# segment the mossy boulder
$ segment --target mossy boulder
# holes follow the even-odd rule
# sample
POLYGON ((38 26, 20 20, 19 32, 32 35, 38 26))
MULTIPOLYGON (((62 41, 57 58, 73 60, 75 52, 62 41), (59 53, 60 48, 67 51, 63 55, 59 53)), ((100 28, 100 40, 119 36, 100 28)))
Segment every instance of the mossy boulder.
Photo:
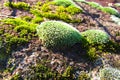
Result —
POLYGON ((81 35, 78 30, 73 27, 70 25, 64 22, 60 21, 44 21, 46 22, 42 22, 37 28, 37 33, 39 37, 39 39, 41 39, 44 46, 51 49, 58 49, 56 50, 61 49, 70 48, 72 46, 76 43, 80 43, 81 42, 83 37, 81 35))
POLYGON ((109 40, 109 35, 105 32, 101 30, 94 30, 90 29, 92 30, 88 30, 86 31, 81 33, 82 35, 83 36, 84 36, 87 41, 91 44, 100 44, 107 43, 109 40))

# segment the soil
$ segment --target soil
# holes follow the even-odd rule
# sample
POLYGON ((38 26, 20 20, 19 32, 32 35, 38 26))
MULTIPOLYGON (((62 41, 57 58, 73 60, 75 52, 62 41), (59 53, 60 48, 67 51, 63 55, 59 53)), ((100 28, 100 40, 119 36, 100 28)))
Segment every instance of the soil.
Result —
MULTIPOLYGON (((23 46, 14 52, 12 52, 12 54, 10 58, 10 62, 15 66, 14 71, 9 74, 5 75, 0 74, 0 76, 1 80, 3 77, 8 78, 13 75, 20 72, 21 73, 23 77, 29 72, 28 67, 34 65, 36 65, 39 61, 42 62, 42 60, 46 60, 49 61, 45 63, 45 65, 52 69, 54 72, 54 70, 60 72, 58 73, 63 73, 66 68, 68 65, 72 66, 78 70, 79 71, 88 71, 93 70, 93 73, 96 74, 94 70, 101 66, 102 62, 101 64, 96 64, 98 63, 96 59, 95 63, 90 61, 84 57, 85 53, 83 50, 83 52, 77 51, 80 50, 79 44, 76 44, 75 46, 68 50, 64 52, 53 52, 48 50, 42 46, 40 41, 39 41, 38 37, 36 37, 30 41, 26 46, 23 46), (2 78, 1 76, 2 75, 2 78)), ((77 3, 85 9, 85 12, 82 14, 76 15, 76 17, 80 17, 83 18, 83 22, 81 23, 75 24, 71 24, 81 32, 82 32, 89 29, 99 29, 103 30, 109 34, 111 38, 114 42, 120 43, 120 36, 117 36, 116 33, 120 33, 120 26, 114 23, 110 18, 110 14, 104 13, 83 3, 77 3)), ((9 17, 16 17, 28 15, 32 16, 29 12, 25 11, 15 10, 10 10, 10 9, 3 6, 3 5, 4 4, 0 5, 0 19, 6 18, 9 17)), ((120 52, 116 52, 115 54, 111 53, 107 54, 103 54, 103 57, 102 57, 106 63, 106 64, 103 65, 107 65, 107 64, 111 66, 116 67, 119 69, 120 69, 120 52)), ((103 5, 106 6, 107 6, 108 3, 115 3, 115 0, 107 0, 105 3, 104 0, 87 0, 89 1, 93 1, 98 2, 103 5)), ((31 4, 31 5, 35 5, 33 4, 39 0, 13 0, 16 1, 24 1, 31 4)), ((4 0, 0 0, 0 3, 4 3, 6 1, 4 0)), ((12 64, 7 64, 7 67, 10 67, 11 65, 12 64)), ((119 10, 120 10, 120 8, 116 8, 119 10)), ((41 0, 43 1, 45 0, 41 0)), ((94 75, 93 76, 94 78, 94 75)))

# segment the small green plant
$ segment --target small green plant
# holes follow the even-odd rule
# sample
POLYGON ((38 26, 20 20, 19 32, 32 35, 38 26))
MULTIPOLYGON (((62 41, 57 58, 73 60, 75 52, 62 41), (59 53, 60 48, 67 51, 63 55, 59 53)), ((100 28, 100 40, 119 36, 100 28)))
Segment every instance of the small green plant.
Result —
POLYGON ((105 32, 101 30, 88 30, 86 31, 81 33, 86 39, 90 44, 100 44, 107 43, 109 40, 109 35, 105 32))
POLYGON ((61 49, 68 48, 72 46, 76 43, 82 42, 81 41, 82 37, 79 32, 79 31, 74 28, 70 25, 66 23, 59 21, 46 21, 42 23, 35 29, 37 29, 37 33, 39 37, 42 41, 44 46, 48 48, 55 49, 61 49))
POLYGON ((120 80, 120 70, 110 67, 107 67, 100 70, 100 76, 101 80, 120 80))
POLYGON ((30 9, 30 5, 24 2, 16 2, 18 3, 12 2, 8 2, 4 4, 6 5, 5 6, 12 8, 14 8, 22 10, 29 10, 30 9))

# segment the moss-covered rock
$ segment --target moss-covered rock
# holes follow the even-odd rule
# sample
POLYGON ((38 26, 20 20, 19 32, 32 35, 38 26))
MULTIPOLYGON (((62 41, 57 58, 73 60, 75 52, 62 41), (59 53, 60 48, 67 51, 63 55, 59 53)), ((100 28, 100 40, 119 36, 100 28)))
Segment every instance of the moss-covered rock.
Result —
POLYGON ((70 25, 66 23, 59 21, 48 21, 41 23, 37 28, 37 32, 39 37, 42 41, 43 45, 48 48, 58 49, 62 49, 71 47, 72 46, 76 43, 77 43, 81 42, 82 38, 82 37, 77 29, 74 28, 70 25))
POLYGON ((90 44, 100 44, 107 43, 109 40, 109 35, 105 32, 101 30, 88 30, 86 31, 81 33, 86 39, 90 44))

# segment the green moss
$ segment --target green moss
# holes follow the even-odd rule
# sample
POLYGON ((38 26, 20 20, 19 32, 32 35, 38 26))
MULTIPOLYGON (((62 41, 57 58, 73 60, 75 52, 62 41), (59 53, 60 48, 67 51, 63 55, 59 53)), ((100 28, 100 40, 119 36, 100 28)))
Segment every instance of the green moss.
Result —
POLYGON ((32 17, 28 16, 25 16, 21 17, 22 19, 28 22, 30 22, 32 19, 32 17))
POLYGON ((82 34, 90 44, 100 44, 107 43, 109 40, 109 35, 105 32, 101 30, 88 30, 84 32, 82 32, 82 34))
POLYGON ((14 45, 20 46, 19 45, 27 43, 28 41, 25 39, 24 38, 12 37, 9 42, 9 44, 14 45))
POLYGON ((66 11, 72 15, 74 15, 78 13, 82 13, 83 12, 82 9, 72 6, 70 6, 66 8, 66 11))
POLYGON ((120 45, 119 43, 111 41, 107 42, 109 43, 104 44, 103 49, 102 50, 106 52, 108 52, 119 53, 120 45))
POLYGON ((43 4, 41 9, 43 12, 47 12, 50 11, 50 4, 48 3, 44 3, 46 4, 43 4))
POLYGON ((55 4, 55 5, 60 6, 68 7, 69 6, 75 6, 74 2, 71 0, 54 0, 55 4))
POLYGON ((14 36, 8 33, 6 33, 5 35, 4 33, 6 43, 6 47, 8 47, 11 52, 11 50, 12 48, 19 47, 19 46, 24 44, 28 42, 28 40, 24 38, 20 38, 16 36, 14 36))
POLYGON ((120 7, 120 3, 115 3, 114 6, 119 7, 120 7))
POLYGON ((29 34, 31 32, 35 32, 35 30, 36 26, 33 24, 33 26, 25 25, 20 25, 15 27, 14 29, 15 31, 20 32, 23 30, 27 30, 29 34))
POLYGON ((45 20, 41 17, 36 17, 32 19, 32 22, 36 24, 38 24, 43 21, 45 20))
POLYGON ((77 18, 73 18, 75 14, 82 13, 82 9, 74 6, 70 6, 66 7, 62 6, 55 6, 53 2, 46 3, 46 1, 43 5, 43 3, 38 4, 38 5, 33 7, 33 9, 31 8, 30 12, 36 16, 37 17, 42 17, 48 19, 56 20, 60 20, 70 23, 77 23, 81 22, 81 19, 77 18), (35 8, 37 9, 34 9, 35 8))
POLYGON ((29 10, 30 9, 30 5, 24 2, 16 2, 18 3, 12 2, 7 2, 6 1, 5 6, 18 9, 23 10, 29 10))
POLYGON ((2 28, 0 31, 0 35, 1 35, 5 32, 4 31, 2 28))
POLYGON ((32 22, 32 19, 31 22, 28 22, 27 19, 26 21, 24 17, 23 19, 21 18, 7 18, 9 19, 5 19, 1 21, 6 25, 11 25, 12 27, 8 30, 14 30, 12 31, 16 34, 19 34, 15 36, 20 36, 20 38, 24 38, 28 40, 29 39, 30 39, 35 36, 36 32, 36 28, 37 24, 32 22), (32 35, 31 36, 31 34, 32 34, 32 35))
POLYGON ((87 75, 89 74, 83 71, 81 71, 80 76, 79 74, 78 80, 91 80, 89 75, 87 75))
POLYGON ((60 19, 58 15, 54 13, 50 12, 49 13, 47 12, 43 14, 43 17, 50 19, 54 19, 52 20, 56 19, 60 19))
POLYGON ((115 9, 111 7, 104 7, 101 9, 103 12, 110 13, 108 14, 119 16, 119 12, 115 9))
POLYGON ((93 2, 87 2, 87 4, 88 4, 92 7, 97 9, 101 9, 100 10, 103 8, 99 3, 93 2))
POLYGON ((30 76, 29 76, 25 79, 29 80, 27 79, 32 80, 34 80, 32 79, 39 80, 37 79, 42 80, 47 80, 57 78, 56 75, 56 73, 52 72, 50 69, 45 66, 41 64, 37 64, 37 66, 32 66, 31 68, 33 71, 33 73, 28 73, 32 75, 30 76))
POLYGON ((100 76, 101 80, 120 80, 120 70, 113 68, 107 67, 100 70, 100 76))
POLYGON ((70 22, 71 20, 70 15, 64 12, 60 13, 57 13, 58 17, 59 15, 60 20, 62 20, 66 22, 70 22))
POLYGON ((81 42, 82 37, 79 32, 79 31, 74 28, 68 24, 60 21, 48 21, 41 23, 37 28, 37 32, 39 37, 42 41, 45 47, 50 48, 57 49, 61 49, 68 48, 72 46, 76 43, 77 43, 81 42))
POLYGON ((70 66, 69 65, 65 71, 62 76, 65 78, 73 80, 74 78, 73 72, 74 72, 72 67, 70 66))
POLYGON ((63 6, 58 6, 60 7, 56 8, 56 12, 61 13, 62 12, 66 12, 66 8, 63 6))
POLYGON ((115 8, 109 7, 104 7, 99 4, 95 2, 85 2, 88 4, 92 7, 100 10, 106 13, 108 13, 112 15, 118 16, 119 18, 119 13, 115 8))
POLYGON ((18 26, 22 24, 26 24, 29 23, 25 21, 20 18, 8 18, 1 21, 5 23, 3 24, 8 24, 9 26, 9 24, 14 26, 18 26))
POLYGON ((23 80, 19 74, 17 74, 13 76, 10 80, 23 80))
POLYGON ((97 52, 97 51, 95 47, 89 47, 89 49, 87 51, 87 55, 90 60, 93 61, 97 58, 98 58, 98 56, 96 52, 97 52))

